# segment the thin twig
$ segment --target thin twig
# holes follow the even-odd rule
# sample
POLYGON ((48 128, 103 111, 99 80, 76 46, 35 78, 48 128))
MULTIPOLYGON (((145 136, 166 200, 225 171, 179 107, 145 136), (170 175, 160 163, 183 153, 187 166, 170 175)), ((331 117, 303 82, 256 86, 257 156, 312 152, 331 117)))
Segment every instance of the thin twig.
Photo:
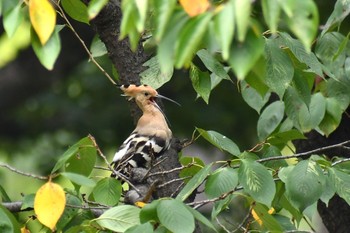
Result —
POLYGON ((182 170, 186 168, 188 168, 196 164, 194 163, 190 163, 184 166, 174 168, 170 170, 157 172, 151 173, 147 176, 149 177, 154 176, 163 175, 178 171, 182 170))
POLYGON ((319 148, 305 152, 299 153, 293 155, 287 156, 276 156, 265 158, 264 158, 257 160, 256 161, 260 163, 269 161, 285 159, 296 158, 302 157, 308 155, 315 153, 321 152, 322 151, 339 147, 341 147, 346 144, 350 143, 350 140, 349 140, 336 144, 319 148))
POLYGON ((66 204, 67 207, 78 209, 89 210, 94 210, 92 209, 100 210, 109 209, 112 207, 104 206, 93 206, 95 207, 87 206, 83 206, 85 205, 80 206, 78 205, 66 204))
POLYGON ((161 188, 168 185, 173 183, 175 182, 182 181, 189 178, 192 178, 192 176, 188 176, 184 177, 175 179, 173 179, 169 181, 157 186, 157 188, 161 188))
POLYGON ((177 196, 177 194, 182 187, 184 186, 185 182, 182 182, 170 196, 172 199, 176 194, 177 196))
POLYGON ((231 233, 219 220, 217 217, 215 219, 219 226, 227 233, 231 233))
POLYGON ((251 205, 247 214, 240 224, 241 225, 236 226, 238 227, 236 228, 231 232, 235 232, 241 229, 242 229, 242 228, 245 223, 249 218, 251 214, 252 208, 253 210, 253 205, 251 205))
POLYGON ((209 203, 212 203, 221 200, 225 199, 227 197, 236 191, 237 191, 243 188, 239 187, 236 188, 225 193, 218 197, 210 199, 203 200, 189 203, 187 203, 187 205, 194 206, 193 209, 197 209, 209 203))
POLYGON ((94 169, 104 170, 108 171, 112 171, 110 169, 102 166, 94 166, 94 169))
POLYGON ((47 176, 41 176, 28 173, 20 171, 14 168, 7 164, 0 162, 0 167, 4 167, 10 170, 11 171, 24 176, 30 177, 41 180, 47 180, 51 177, 47 176))
POLYGON ((114 85, 116 85, 116 83, 113 79, 101 66, 95 59, 92 55, 90 51, 83 40, 76 31, 66 16, 63 10, 59 4, 59 3, 54 0, 52 0, 52 1, 58 9, 61 16, 66 22, 69 29, 71 30, 82 45, 84 49, 87 53, 89 57, 89 58, 97 67, 111 82, 114 85))
POLYGON ((350 161, 350 158, 344 158, 346 159, 339 160, 335 162, 334 161, 331 165, 332 167, 342 163, 350 161))
POLYGON ((96 205, 94 206, 99 207, 106 209, 104 208, 111 208, 110 206, 102 204, 97 202, 91 201, 86 199, 86 195, 84 194, 80 195, 82 196, 82 199, 84 203, 92 205, 96 205))

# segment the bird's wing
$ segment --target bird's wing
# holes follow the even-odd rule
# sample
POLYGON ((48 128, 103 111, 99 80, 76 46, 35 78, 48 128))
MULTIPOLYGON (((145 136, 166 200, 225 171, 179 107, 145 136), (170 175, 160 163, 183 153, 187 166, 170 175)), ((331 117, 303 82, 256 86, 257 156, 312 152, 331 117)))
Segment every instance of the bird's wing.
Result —
POLYGON ((128 170, 131 167, 148 167, 148 163, 152 160, 152 157, 155 157, 169 147, 169 143, 165 140, 159 137, 155 136, 140 135, 136 133, 132 133, 123 143, 117 152, 115 153, 112 164, 114 164, 115 170, 120 171, 128 170))

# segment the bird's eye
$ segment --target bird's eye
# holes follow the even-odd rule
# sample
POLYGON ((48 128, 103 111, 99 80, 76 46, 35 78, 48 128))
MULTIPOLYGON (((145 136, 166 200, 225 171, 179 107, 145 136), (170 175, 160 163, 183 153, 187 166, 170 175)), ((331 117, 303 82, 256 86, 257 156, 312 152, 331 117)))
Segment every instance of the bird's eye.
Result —
POLYGON ((145 92, 144 95, 147 96, 150 94, 147 92, 145 92))

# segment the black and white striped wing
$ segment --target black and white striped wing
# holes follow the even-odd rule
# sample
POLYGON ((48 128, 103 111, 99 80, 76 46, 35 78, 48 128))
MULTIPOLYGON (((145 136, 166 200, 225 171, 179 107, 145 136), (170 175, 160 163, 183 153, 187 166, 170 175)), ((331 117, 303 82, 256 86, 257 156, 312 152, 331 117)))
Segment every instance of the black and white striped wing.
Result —
POLYGON ((150 164, 153 157, 157 157, 158 155, 169 147, 169 142, 167 142, 163 139, 159 137, 154 136, 140 135, 136 133, 133 133, 126 139, 114 156, 112 164, 114 164, 114 169, 119 172, 126 173, 132 168, 140 167, 149 168, 150 164))

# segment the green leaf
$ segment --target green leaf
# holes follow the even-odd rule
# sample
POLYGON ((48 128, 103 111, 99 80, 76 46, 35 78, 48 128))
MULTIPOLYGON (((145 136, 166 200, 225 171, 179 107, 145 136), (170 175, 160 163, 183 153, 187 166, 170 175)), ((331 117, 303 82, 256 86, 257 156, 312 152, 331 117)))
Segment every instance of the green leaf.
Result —
POLYGON ((323 174, 322 170, 317 163, 311 160, 303 160, 298 163, 289 173, 285 184, 286 186, 286 192, 293 205, 298 208, 302 212, 306 208, 316 202, 320 197, 324 189, 325 183, 325 178, 323 174))
POLYGON ((281 6, 287 16, 287 23, 292 32, 299 38, 304 45, 306 49, 306 51, 310 52, 312 42, 317 34, 318 28, 319 19, 317 7, 313 0, 287 0, 285 1, 281 1, 281 6))
POLYGON ((95 18, 103 8, 108 2, 108 0, 91 0, 88 5, 87 10, 88 15, 89 19, 90 20, 95 18))
MULTIPOLYGON (((328 204, 331 198, 335 195, 336 191, 336 185, 334 181, 334 172, 333 175, 331 171, 328 171, 328 173, 325 177, 325 187, 324 191, 321 196, 320 199, 321 201, 325 203, 328 208, 328 204)), ((343 184, 342 187, 344 186, 343 184)))
POLYGON ((340 27, 340 25, 345 18, 350 14, 350 2, 341 0, 337 0, 335 4, 335 5, 334 9, 332 13, 329 17, 326 23, 323 27, 323 32, 322 30, 321 36, 322 36, 328 31, 335 27, 340 27))
MULTIPOLYGON (((281 146, 277 145, 278 146, 272 145, 268 146, 265 150, 262 156, 262 158, 266 158, 278 156, 282 156, 281 149, 282 151, 285 146, 286 148, 287 143, 283 143, 281 146)), ((271 168, 275 170, 278 170, 282 168, 283 167, 287 166, 287 164, 285 160, 281 158, 282 159, 268 161, 261 163, 266 167, 271 168)))
POLYGON ((306 64, 311 70, 313 72, 319 76, 324 78, 323 72, 322 65, 318 60, 315 54, 311 52, 307 52, 307 51, 303 45, 299 40, 294 39, 288 34, 284 32, 279 32, 280 35, 284 44, 289 48, 297 59, 301 62, 306 64))
POLYGON ((170 80, 173 74, 173 69, 172 69, 168 72, 162 72, 156 56, 153 57, 143 64, 143 66, 148 66, 149 68, 144 71, 140 74, 141 78, 141 83, 143 84, 147 84, 151 86, 155 89, 159 88, 163 85, 170 80))
POLYGON ((262 0, 262 8, 265 21, 269 27, 269 28, 273 34, 277 32, 278 22, 280 18, 280 14, 281 8, 280 10, 279 0, 262 0))
POLYGON ((244 100, 246 103, 260 114, 260 111, 262 108, 268 101, 270 97, 271 93, 269 92, 268 92, 263 96, 255 89, 248 84, 245 80, 242 80, 240 83, 242 96, 244 100))
POLYGON ((295 127, 304 132, 308 132, 318 126, 323 118, 325 114, 326 104, 326 100, 321 93, 317 93, 312 96, 309 106, 304 103, 300 96, 300 92, 289 86, 285 95, 286 113, 290 119, 292 119, 295 127))
POLYGON ((198 57, 199 57, 208 70, 209 70, 217 76, 221 78, 222 79, 230 80, 230 78, 227 72, 222 64, 210 54, 207 50, 203 49, 197 52, 198 57))
POLYGON ((190 233, 194 231, 195 227, 194 218, 193 216, 186 207, 185 204, 178 200, 174 199, 170 200, 162 200, 157 207, 157 211, 160 222, 163 225, 172 232, 177 233, 190 233))
POLYGON ((0 11, 0 15, 2 15, 1 13, 6 13, 6 12, 11 10, 20 2, 18 1, 10 1, 0 0, 0 11))
MULTIPOLYGON (((179 161, 180 161, 181 165, 185 166, 191 163, 193 163, 195 164, 191 166, 183 169, 180 172, 179 176, 182 177, 186 177, 190 176, 192 177, 196 174, 205 166, 204 162, 200 159, 196 157, 188 157, 182 156, 179 161)), ((186 179, 185 182, 187 182, 191 179, 186 179)))
POLYGON ((164 35, 157 48, 157 54, 158 62, 160 65, 161 70, 166 73, 171 71, 172 70, 173 70, 176 39, 179 37, 179 33, 183 26, 188 20, 189 18, 185 12, 181 10, 174 13, 170 19, 168 23, 168 25, 165 29, 164 35))
POLYGON ((280 203, 282 208, 286 209, 288 212, 292 214, 292 215, 295 219, 298 224, 299 224, 301 220, 304 216, 300 211, 293 206, 287 198, 285 194, 283 194, 280 199, 280 203))
POLYGON ((317 93, 312 96, 309 108, 305 110, 305 108, 302 108, 300 114, 299 113, 301 129, 305 132, 307 132, 317 127, 321 122, 324 117, 326 109, 326 100, 321 93, 317 93))
POLYGON ((186 205, 185 206, 190 213, 191 211, 191 213, 194 217, 194 218, 202 223, 216 232, 217 232, 217 231, 212 223, 198 211, 186 205))
POLYGON ((77 154, 78 154, 79 150, 83 148, 91 148, 92 143, 90 138, 88 137, 84 137, 78 142, 72 146, 61 156, 60 157, 54 167, 51 173, 52 174, 54 173, 61 168, 64 167, 69 159, 77 154))
POLYGON ((153 225, 151 223, 147 222, 146 223, 134 226, 126 230, 125 233, 141 233, 139 232, 146 233, 151 233, 155 232, 153 230, 153 225))
POLYGON ((140 221, 141 223, 152 222, 159 222, 159 219, 157 213, 157 206, 159 205, 160 201, 161 200, 155 200, 150 203, 145 205, 141 210, 140 215, 140 221))
POLYGON ((270 88, 270 89, 278 94, 281 99, 283 96, 285 91, 288 87, 293 78, 294 72, 293 65, 290 59, 286 53, 280 48, 274 39, 266 39, 265 48, 265 54, 267 62, 267 68, 266 83, 270 88))
POLYGON ((216 218, 221 212, 225 210, 230 209, 230 205, 232 200, 235 196, 235 194, 230 194, 225 198, 221 200, 215 202, 213 209, 212 207, 211 218, 212 220, 216 218))
POLYGON ((122 1, 121 7, 122 9, 123 15, 120 30, 119 40, 121 40, 128 36, 130 43, 131 48, 134 52, 135 51, 139 43, 138 44, 140 37, 140 31, 138 31, 139 27, 142 27, 144 22, 142 20, 138 10, 138 5, 137 7, 136 1, 122 1))
POLYGON ((268 208, 265 206, 259 203, 256 203, 253 207, 254 212, 256 213, 262 223, 263 226, 268 230, 272 232, 283 232, 283 229, 279 223, 272 215, 268 213, 268 208))
POLYGON ((90 48, 90 50, 92 57, 99 57, 107 54, 108 53, 105 45, 99 38, 97 35, 93 38, 90 48))
POLYGON ((79 174, 88 177, 91 173, 95 165, 97 156, 97 151, 93 144, 93 143, 90 138, 84 138, 86 139, 80 141, 79 150, 79 151, 69 158, 67 159, 65 167, 65 171, 67 172, 79 174))
POLYGON ((100 203, 105 205, 112 206, 116 205, 118 203, 121 196, 122 190, 121 182, 118 180, 114 178, 109 177, 105 177, 97 182, 97 183, 93 190, 92 189, 93 196, 96 202, 100 203))
POLYGON ((11 199, 10 198, 3 187, 0 185, 0 202, 11 202, 11 199))
POLYGON ((33 29, 31 31, 31 36, 32 46, 35 53, 41 63, 46 69, 51 70, 52 70, 60 52, 61 48, 61 43, 59 35, 59 31, 65 26, 62 25, 57 25, 53 33, 50 38, 45 44, 46 45, 42 45, 37 35, 33 29))
POLYGON ((122 205, 111 208, 102 214, 102 215, 95 220, 98 224, 104 228, 117 232, 123 232, 132 227, 140 224, 140 220, 139 216, 140 212, 140 209, 134 206, 128 205, 122 205))
POLYGON ((22 22, 23 22, 24 16, 21 9, 22 2, 19 2, 15 7, 10 10, 5 12, 5 13, 3 16, 3 25, 7 35, 11 38, 14 34, 22 22))
MULTIPOLYGON (((65 227, 70 224, 73 219, 76 218, 80 210, 77 208, 66 206, 63 213, 58 222, 56 226, 56 231, 58 232, 62 232, 65 227)), ((69 205, 78 206, 82 206, 82 201, 77 197, 68 193, 66 196, 66 203, 69 205)))
POLYGON ((265 96, 268 92, 270 92, 269 88, 266 84, 266 62, 265 58, 261 57, 259 58, 255 66, 252 67, 251 72, 249 72, 244 81, 257 91, 261 96, 265 96))
POLYGON ((174 8, 176 4, 176 0, 170 0, 166 1, 160 0, 155 0, 154 2, 153 0, 154 8, 154 23, 155 29, 154 36, 157 41, 159 41, 162 39, 165 32, 170 19, 171 19, 174 8))
POLYGON ((263 53, 264 49, 264 40, 258 32, 257 32, 252 29, 248 31, 248 32, 244 41, 239 43, 233 43, 231 47, 230 56, 228 60, 229 63, 236 75, 238 79, 243 80, 256 63, 263 53))
POLYGON ((29 194, 24 196, 21 208, 21 210, 24 210, 28 208, 34 208, 34 202, 35 194, 33 193, 31 194, 29 194))
POLYGON ((289 87, 286 92, 284 96, 285 108, 286 115, 287 115, 289 119, 293 122, 294 126, 300 130, 301 131, 302 130, 300 124, 299 117, 299 113, 301 109, 305 109, 306 112, 307 107, 298 94, 295 88, 291 87, 289 87))
POLYGON ((61 0, 61 3, 64 10, 70 17, 77 21, 84 23, 89 24, 89 19, 87 10, 87 6, 80 0, 61 0))
POLYGON ((221 45, 222 55, 223 59, 226 60, 229 58, 230 49, 234 34, 235 27, 235 14, 234 10, 235 8, 234 3, 235 5, 235 0, 230 0, 223 4, 223 9, 216 15, 214 19, 214 23, 215 27, 214 28, 220 44, 221 45))
POLYGON ((275 184, 272 176, 265 166, 250 159, 242 159, 240 167, 238 171, 239 181, 243 187, 245 192, 246 192, 256 201, 264 204, 270 206, 275 194, 276 190, 275 184))
POLYGON ((249 24, 250 21, 251 7, 252 4, 250 0, 235 0, 234 3, 235 15, 234 13, 235 18, 235 22, 237 27, 237 33, 238 41, 242 43, 245 39, 249 24))
POLYGON ((287 143, 287 142, 298 139, 306 139, 306 138, 300 131, 295 129, 291 129, 291 130, 276 133, 272 135, 268 138, 267 142, 273 145, 280 145, 280 144, 285 146, 287 143))
POLYGON ((326 136, 328 136, 339 126, 341 119, 343 111, 337 100, 334 98, 327 98, 326 101, 326 113, 322 121, 319 126, 322 132, 326 134, 326 136))
POLYGON ((350 175, 337 169, 333 168, 329 168, 329 172, 331 176, 333 184, 334 184, 337 194, 342 198, 350 205, 350 175))
POLYGON ((196 128, 196 129, 201 135, 201 136, 213 145, 221 150, 224 150, 228 152, 233 155, 237 156, 241 153, 238 147, 232 140, 221 134, 215 131, 211 131, 211 130, 208 131, 200 128, 196 128))
MULTIPOLYGON (((326 90, 326 94, 327 96, 335 99, 338 103, 340 107, 343 111, 345 111, 349 105, 350 101, 350 94, 349 96, 350 90, 350 79, 347 77, 350 77, 350 72, 349 75, 346 74, 338 79, 339 80, 332 79, 328 80, 326 90)), ((344 68, 350 67, 350 59, 347 58, 346 60, 349 60, 348 64, 344 63, 344 68)))
POLYGON ((227 168, 222 168, 218 169, 209 176, 205 184, 205 191, 206 195, 210 198, 218 197, 222 195, 222 194, 234 189, 238 184, 238 175, 237 170, 234 169, 229 167, 225 167, 227 168))
POLYGON ((144 30, 146 20, 147 16, 148 0, 135 0, 134 3, 135 1, 136 8, 138 12, 139 18, 139 20, 135 22, 136 24, 136 28, 139 33, 142 33, 144 30))
POLYGON ((0 231, 3 233, 21 233, 19 224, 16 220, 13 214, 11 213, 4 207, 0 204, 0 231))
POLYGON ((203 184, 202 183, 207 177, 211 171, 211 168, 212 164, 208 164, 197 173, 186 185, 180 192, 177 196, 176 199, 181 201, 185 201, 199 185, 203 184))
POLYGON ((204 101, 208 104, 211 88, 211 81, 210 76, 208 72, 203 72, 196 66, 192 63, 190 67, 190 78, 192 82, 192 85, 196 92, 202 97, 204 101))
POLYGON ((280 101, 275 101, 264 109, 258 120, 257 127, 258 136, 260 140, 263 140, 267 138, 278 126, 281 122, 284 116, 284 111, 285 105, 284 107, 284 102, 280 101))
POLYGON ((65 172, 60 173, 60 174, 68 179, 73 183, 79 185, 77 186, 82 186, 93 187, 97 184, 94 181, 85 176, 79 174, 67 172, 65 172))
POLYGON ((212 17, 212 13, 205 13, 190 19, 183 28, 180 32, 178 38, 176 47, 175 64, 175 68, 181 68, 189 65, 201 42, 207 29, 208 24, 212 17))

